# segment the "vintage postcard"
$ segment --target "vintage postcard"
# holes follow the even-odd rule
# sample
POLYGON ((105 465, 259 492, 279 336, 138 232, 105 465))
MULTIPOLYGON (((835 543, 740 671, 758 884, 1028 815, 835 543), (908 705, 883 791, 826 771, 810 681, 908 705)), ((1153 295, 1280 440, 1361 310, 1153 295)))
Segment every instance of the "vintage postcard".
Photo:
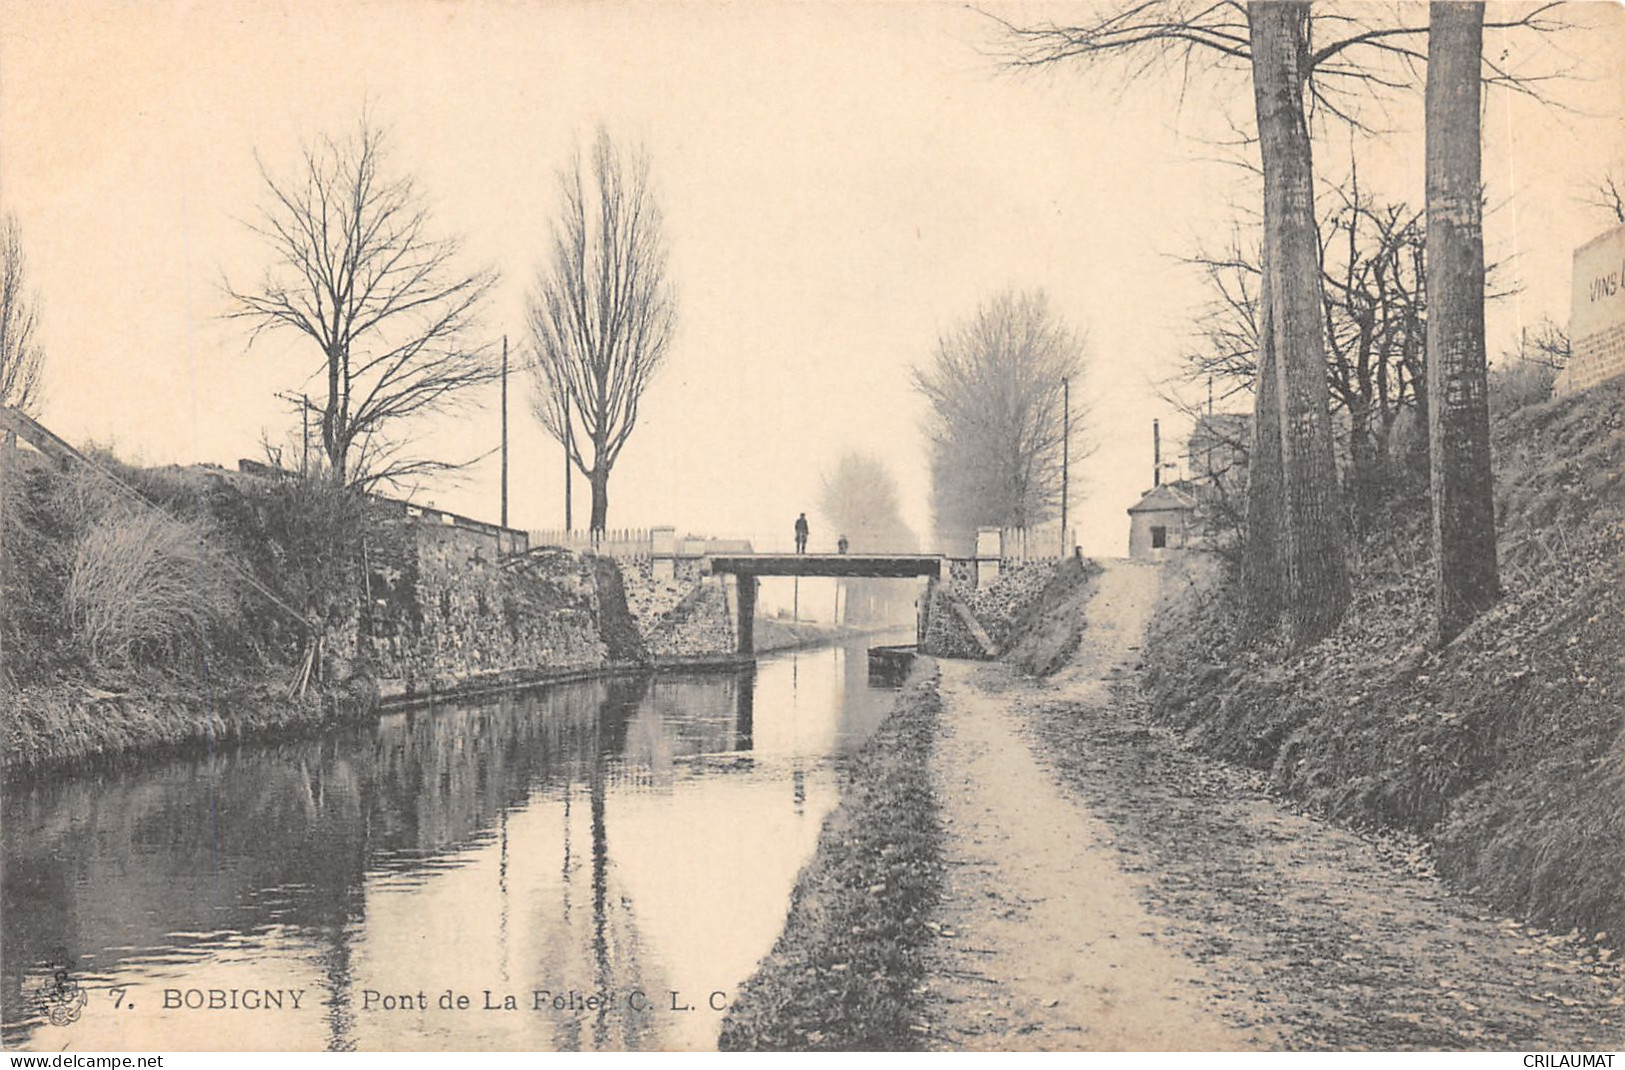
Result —
POLYGON ((1515 1051, 1540 1068, 1608 1066, 1625 1043, 1625 714, 1625 420, 1625 9, 1613 3, 766 2, 0 0, 0 1038, 10 1058, 71 1053, 533 1051, 1515 1051))

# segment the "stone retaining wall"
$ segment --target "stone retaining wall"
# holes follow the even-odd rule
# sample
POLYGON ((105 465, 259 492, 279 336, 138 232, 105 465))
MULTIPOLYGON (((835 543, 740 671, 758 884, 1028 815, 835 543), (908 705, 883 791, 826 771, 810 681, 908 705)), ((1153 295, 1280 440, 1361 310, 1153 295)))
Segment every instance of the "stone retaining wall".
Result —
POLYGON ((562 550, 499 556, 495 537, 464 528, 407 522, 382 533, 369 548, 368 577, 360 629, 363 647, 384 694, 414 694, 459 686, 485 678, 602 666, 611 659, 605 640, 598 581, 590 559, 562 550))
POLYGON ((656 659, 687 658, 731 655, 736 649, 735 629, 722 579, 718 577, 710 577, 692 587, 678 603, 665 613, 646 623, 645 642, 651 656, 656 659))
POLYGON ((1058 567, 1055 559, 1005 565, 997 578, 980 588, 966 582, 959 573, 951 572, 949 582, 933 584, 925 631, 921 641, 923 652, 936 656, 980 659, 988 657, 981 644, 955 610, 952 602, 957 597, 987 634, 1001 655, 1017 640, 1016 629, 1021 619, 1037 602, 1058 567))

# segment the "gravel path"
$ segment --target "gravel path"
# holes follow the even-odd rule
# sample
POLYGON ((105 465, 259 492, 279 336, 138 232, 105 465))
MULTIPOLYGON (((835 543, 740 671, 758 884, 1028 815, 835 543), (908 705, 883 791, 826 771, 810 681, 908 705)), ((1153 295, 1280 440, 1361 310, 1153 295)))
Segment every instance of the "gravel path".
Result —
POLYGON ((927 990, 932 1044, 947 1049, 1618 1049, 1625 1041, 1625 995, 1618 966, 1584 934, 1550 934, 1497 917, 1427 876, 1425 850, 1398 837, 1364 837, 1294 812, 1258 791, 1258 776, 1182 750, 1171 734, 1147 723, 1132 683, 1138 643, 1155 602, 1159 573, 1154 566, 1109 561, 1089 607, 1084 640, 1068 668, 1045 682, 1015 679, 1000 665, 943 662, 942 733, 934 756, 946 827, 947 884, 927 990))

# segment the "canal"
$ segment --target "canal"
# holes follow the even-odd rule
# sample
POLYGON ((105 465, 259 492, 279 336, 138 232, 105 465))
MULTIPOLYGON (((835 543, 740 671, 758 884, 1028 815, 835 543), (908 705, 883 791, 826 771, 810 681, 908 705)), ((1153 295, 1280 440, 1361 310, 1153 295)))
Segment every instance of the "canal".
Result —
POLYGON ((485 701, 387 714, 376 724, 300 741, 246 745, 7 787, 3 802, 3 1009, 6 1046, 56 1050, 201 1049, 700 1049, 713 1047, 726 1005, 780 933, 793 884, 839 794, 831 758, 862 744, 889 709, 896 690, 868 680, 864 643, 764 656, 753 673, 662 675, 583 682, 485 701))

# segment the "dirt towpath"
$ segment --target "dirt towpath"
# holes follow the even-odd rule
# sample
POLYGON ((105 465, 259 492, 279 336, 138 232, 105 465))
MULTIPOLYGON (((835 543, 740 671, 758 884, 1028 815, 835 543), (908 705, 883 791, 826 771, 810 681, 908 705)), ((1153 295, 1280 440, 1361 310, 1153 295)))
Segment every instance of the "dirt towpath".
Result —
POLYGON ((1294 812, 1260 792, 1258 776, 1188 752, 1145 718, 1132 682, 1140 638, 1154 606, 1160 575, 1155 566, 1109 561, 1089 604, 1083 643, 1067 667, 1046 682, 1016 679, 998 664, 942 663, 942 732, 934 755, 946 830, 946 886, 926 995, 933 1046, 948 1049, 1617 1049, 1624 1041, 1625 997, 1618 966, 1582 934, 1550 934, 1495 916, 1427 876, 1425 850, 1396 837, 1362 837, 1294 812))

